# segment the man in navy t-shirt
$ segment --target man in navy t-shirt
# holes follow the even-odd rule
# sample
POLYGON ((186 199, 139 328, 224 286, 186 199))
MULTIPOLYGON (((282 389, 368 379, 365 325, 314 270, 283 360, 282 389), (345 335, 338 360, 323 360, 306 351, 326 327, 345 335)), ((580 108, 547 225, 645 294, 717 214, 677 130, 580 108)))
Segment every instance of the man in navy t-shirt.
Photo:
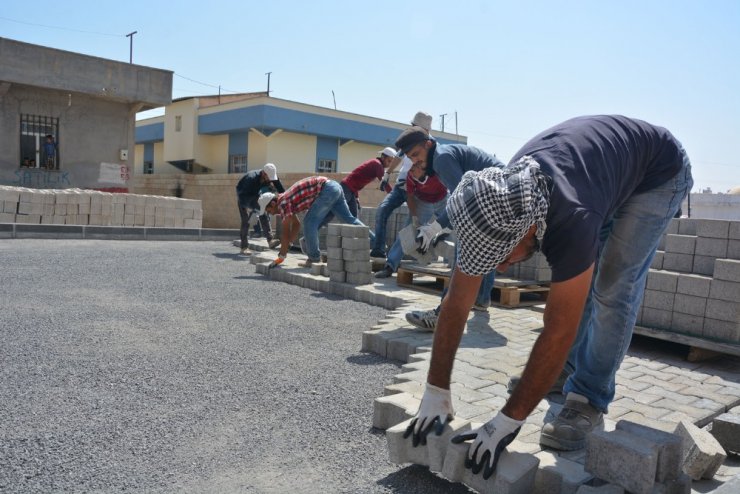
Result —
POLYGON ((691 165, 680 143, 664 128, 622 116, 589 116, 570 119, 537 135, 518 152, 507 167, 466 173, 448 201, 447 213, 458 237, 459 256, 450 286, 440 312, 426 389, 418 414, 407 431, 416 444, 452 417, 450 376, 457 347, 483 274, 495 267, 503 271, 511 264, 523 261, 541 248, 552 269, 552 281, 544 316, 544 328, 536 342, 520 380, 503 409, 480 429, 455 437, 452 442, 472 440, 466 465, 487 478, 493 473, 501 451, 513 440, 528 415, 554 384, 561 370, 565 375, 566 402, 558 418, 543 427, 540 444, 565 451, 584 448, 587 433, 603 424, 603 416, 615 394, 615 374, 628 348, 649 269, 660 238, 692 186, 691 165))

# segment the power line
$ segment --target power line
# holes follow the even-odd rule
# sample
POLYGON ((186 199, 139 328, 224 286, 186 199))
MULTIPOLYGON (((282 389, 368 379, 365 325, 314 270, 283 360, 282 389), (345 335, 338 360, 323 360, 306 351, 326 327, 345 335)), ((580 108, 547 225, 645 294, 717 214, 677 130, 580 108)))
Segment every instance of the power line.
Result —
POLYGON ((116 34, 82 30, 59 26, 55 26, 35 23, 33 23, 5 17, 0 15, 0 19, 21 24, 38 27, 68 31, 102 36, 119 37, 125 37, 125 34, 116 34))
POLYGON ((220 89, 222 91, 233 93, 240 93, 245 91, 236 91, 227 89, 220 86, 199 81, 182 75, 177 73, 174 73, 176 76, 194 83, 200 84, 204 86, 211 87, 216 89, 220 89))

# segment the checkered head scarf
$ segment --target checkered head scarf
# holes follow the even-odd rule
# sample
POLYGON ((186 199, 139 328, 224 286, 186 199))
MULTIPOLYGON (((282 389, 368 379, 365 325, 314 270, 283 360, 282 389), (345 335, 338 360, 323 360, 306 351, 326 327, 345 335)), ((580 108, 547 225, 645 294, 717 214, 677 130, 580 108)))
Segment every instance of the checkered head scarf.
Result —
POLYGON ((525 156, 505 168, 491 167, 478 172, 470 171, 464 174, 461 181, 449 198, 446 208, 449 218, 458 238, 458 255, 457 264, 461 271, 470 275, 481 275, 491 272, 509 256, 513 249, 524 237, 532 225, 537 225, 536 237, 541 240, 546 228, 545 219, 549 204, 549 180, 540 170, 539 164, 529 156, 525 156))

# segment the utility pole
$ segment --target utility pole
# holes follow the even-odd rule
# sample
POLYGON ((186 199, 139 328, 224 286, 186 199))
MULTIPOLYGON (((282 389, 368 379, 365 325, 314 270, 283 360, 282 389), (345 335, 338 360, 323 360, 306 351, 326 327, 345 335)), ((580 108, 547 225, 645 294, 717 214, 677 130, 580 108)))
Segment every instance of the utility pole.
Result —
POLYGON ((126 37, 129 37, 130 39, 130 63, 132 63, 133 43, 133 35, 137 34, 137 30, 126 35, 126 37))
POLYGON ((264 75, 267 75, 267 94, 269 97, 270 93, 270 77, 272 72, 268 72, 264 75))
POLYGON ((441 131, 444 132, 445 130, 445 116, 448 114, 442 114, 441 116, 440 114, 441 122, 441 131))

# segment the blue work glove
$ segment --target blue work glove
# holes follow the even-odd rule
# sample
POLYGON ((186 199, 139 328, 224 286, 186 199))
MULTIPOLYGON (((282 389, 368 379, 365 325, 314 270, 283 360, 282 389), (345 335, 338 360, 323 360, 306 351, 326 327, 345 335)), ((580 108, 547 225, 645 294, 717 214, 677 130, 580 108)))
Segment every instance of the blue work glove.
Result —
POLYGON ((403 438, 405 439, 412 435, 412 443, 414 448, 420 444, 425 445, 427 435, 434 429, 436 435, 441 435, 444 430, 446 424, 453 418, 454 412, 451 400, 451 394, 450 390, 443 389, 427 383, 417 415, 412 421, 404 433, 403 438))
POLYGON ((476 430, 454 436, 450 441, 455 444, 473 439, 465 463, 465 468, 470 468, 473 474, 477 474, 485 467, 482 479, 487 479, 494 473, 501 454, 508 445, 512 442, 519 432, 524 421, 515 420, 500 412, 495 417, 476 430))

